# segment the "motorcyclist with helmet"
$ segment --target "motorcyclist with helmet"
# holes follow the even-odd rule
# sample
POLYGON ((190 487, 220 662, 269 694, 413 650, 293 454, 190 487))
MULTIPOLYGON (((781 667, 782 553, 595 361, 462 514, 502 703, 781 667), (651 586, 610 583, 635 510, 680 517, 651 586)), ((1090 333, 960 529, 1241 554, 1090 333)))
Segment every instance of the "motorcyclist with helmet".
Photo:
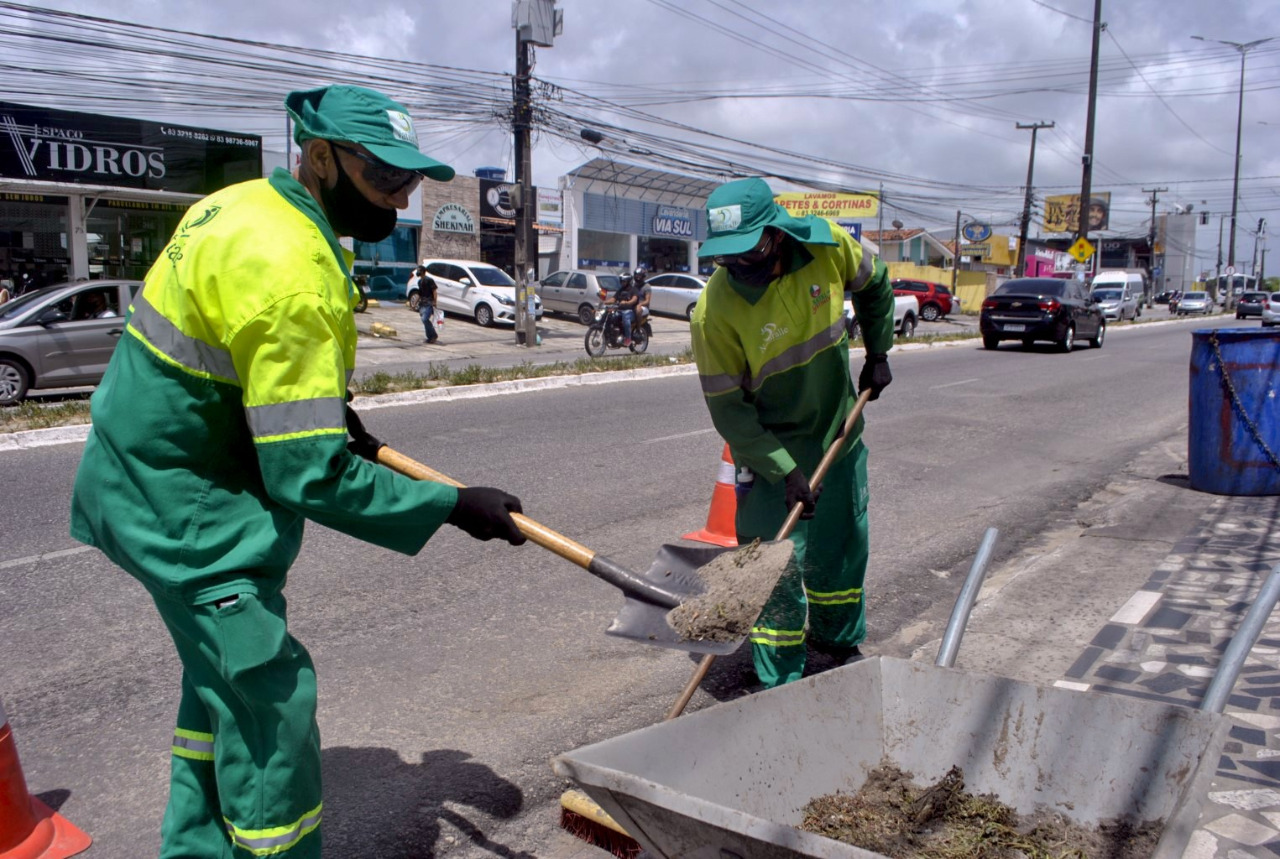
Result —
POLYGON ((633 274, 621 276, 619 288, 612 297, 604 300, 604 304, 614 304, 619 307, 625 347, 631 347, 633 326, 636 320, 636 309, 640 301, 640 294, 636 285, 637 280, 642 285, 644 281, 644 269, 642 265, 634 270, 633 274))
POLYGON ((651 288, 647 282, 647 268, 642 265, 636 269, 633 275, 633 289, 637 294, 636 317, 635 324, 641 328, 646 324, 650 315, 651 288))

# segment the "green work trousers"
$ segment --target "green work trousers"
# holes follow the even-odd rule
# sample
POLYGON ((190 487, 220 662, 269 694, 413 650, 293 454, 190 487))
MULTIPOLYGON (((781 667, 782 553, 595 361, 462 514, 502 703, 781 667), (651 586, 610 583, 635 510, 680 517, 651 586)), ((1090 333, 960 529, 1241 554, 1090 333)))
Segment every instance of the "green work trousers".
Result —
MULTIPOLYGON (((783 575, 750 633, 754 667, 761 683, 768 689, 801 678, 806 660, 806 628, 815 645, 848 648, 860 644, 865 636, 865 613, 863 589, 869 554, 867 500, 866 448, 860 440, 848 454, 833 464, 823 482, 813 520, 800 520, 790 536, 795 545, 796 563, 783 575)), ((756 476, 749 491, 738 496, 736 528, 740 545, 756 539, 774 540, 787 515, 784 480, 773 484, 756 476)))
POLYGON ((287 632, 285 596, 244 593, 229 600, 192 605, 157 596, 155 602, 172 636, 183 666, 182 693, 172 750, 170 795, 162 831, 161 859, 242 859, 253 856, 317 859, 321 854, 321 765, 314 668, 308 652, 287 632))

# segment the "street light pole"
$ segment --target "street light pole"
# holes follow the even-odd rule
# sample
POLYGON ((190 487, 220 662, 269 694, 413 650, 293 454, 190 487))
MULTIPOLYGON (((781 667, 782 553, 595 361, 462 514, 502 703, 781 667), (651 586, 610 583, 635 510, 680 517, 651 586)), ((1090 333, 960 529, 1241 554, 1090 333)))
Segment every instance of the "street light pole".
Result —
POLYGON ((1233 193, 1228 250, 1228 267, 1233 268, 1235 264, 1235 254, 1240 172, 1243 102, 1246 56, 1248 51, 1276 38, 1270 37, 1245 43, 1216 39, 1208 39, 1194 34, 1191 39, 1202 41, 1212 41, 1232 47, 1240 53, 1241 61, 1234 168, 1233 193))

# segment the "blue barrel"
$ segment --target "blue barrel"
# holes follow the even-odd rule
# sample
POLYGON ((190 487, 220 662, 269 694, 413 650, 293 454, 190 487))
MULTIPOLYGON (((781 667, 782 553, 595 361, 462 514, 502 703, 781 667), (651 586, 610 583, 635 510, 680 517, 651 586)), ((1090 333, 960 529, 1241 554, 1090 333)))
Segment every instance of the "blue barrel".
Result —
POLYGON ((1194 331, 1190 367, 1189 426, 1188 463, 1191 488, 1224 495, 1280 495, 1280 407, 1276 406, 1280 390, 1280 330, 1251 328, 1194 331))

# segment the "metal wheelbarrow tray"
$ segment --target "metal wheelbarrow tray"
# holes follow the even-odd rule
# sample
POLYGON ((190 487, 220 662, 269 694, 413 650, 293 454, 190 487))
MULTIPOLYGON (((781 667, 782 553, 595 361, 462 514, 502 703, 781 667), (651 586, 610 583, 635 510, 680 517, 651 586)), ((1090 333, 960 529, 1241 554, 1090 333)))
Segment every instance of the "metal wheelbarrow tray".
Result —
POLYGON ((773 857, 872 857, 880 855, 797 829, 808 801, 835 792, 856 793, 872 769, 887 761, 914 775, 918 784, 934 783, 954 764, 962 767, 969 792, 993 794, 1023 815, 1044 805, 1087 827, 1114 817, 1165 821, 1155 858, 1180 857, 1195 826, 1232 719, 1221 714, 1105 694, 1073 691, 887 657, 876 657, 576 750, 553 760, 554 770, 576 782, 654 856, 711 859, 773 857))

